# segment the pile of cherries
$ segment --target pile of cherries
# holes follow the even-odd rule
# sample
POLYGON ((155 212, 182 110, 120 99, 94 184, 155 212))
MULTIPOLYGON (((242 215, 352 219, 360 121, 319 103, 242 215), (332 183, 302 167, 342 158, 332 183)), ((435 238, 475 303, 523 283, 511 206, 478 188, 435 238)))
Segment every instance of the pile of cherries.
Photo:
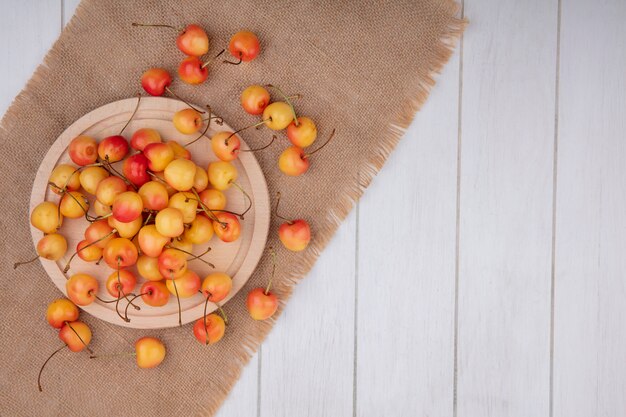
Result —
MULTIPOLYGON (((61 261, 68 249, 67 241, 60 231, 64 219, 85 218, 88 223, 83 236, 63 270, 67 274, 76 255, 85 262, 106 263, 112 270, 106 281, 106 289, 111 299, 103 299, 98 295, 99 283, 92 275, 79 272, 70 275, 66 283, 67 299, 54 300, 48 307, 47 320, 53 327, 61 329, 59 335, 65 345, 53 353, 40 369, 59 351, 66 347, 75 352, 89 349, 92 358, 112 355, 93 355, 88 346, 92 335, 86 324, 77 320, 79 313, 77 306, 86 306, 97 300, 102 303, 115 303, 115 310, 122 320, 130 322, 129 309, 141 310, 136 300, 140 298, 146 306, 157 307, 166 305, 171 295, 177 298, 179 322, 182 326, 180 299, 200 294, 205 298, 204 315, 193 325, 193 334, 200 343, 208 345, 222 340, 228 320, 220 304, 232 291, 232 278, 223 272, 213 272, 202 278, 188 267, 189 261, 198 260, 214 268, 204 257, 210 249, 194 255, 194 245, 207 244, 215 236, 224 243, 234 242, 241 236, 241 221, 252 205, 252 201, 242 186, 237 183, 237 169, 232 163, 241 153, 266 149, 278 138, 274 135, 270 143, 258 149, 242 149, 238 134, 246 129, 266 127, 273 131, 285 130, 291 145, 280 154, 278 167, 285 174, 297 177, 309 169, 309 157, 327 144, 334 135, 334 129, 326 142, 314 151, 304 152, 317 139, 317 127, 311 118, 297 116, 292 101, 300 95, 289 96, 274 85, 252 85, 241 93, 241 105, 247 113, 261 116, 261 121, 235 131, 220 130, 210 138, 212 151, 219 160, 203 168, 194 162, 188 146, 204 137, 212 122, 222 126, 222 118, 212 115, 210 105, 205 111, 193 106, 173 93, 170 87, 173 80, 169 72, 162 68, 151 68, 140 77, 143 89, 153 97, 169 93, 189 106, 175 113, 171 122, 178 131, 187 135, 202 131, 196 139, 183 145, 175 140, 164 141, 157 130, 147 127, 136 130, 128 140, 123 134, 140 105, 141 96, 130 119, 117 135, 107 136, 100 141, 82 134, 71 141, 68 152, 73 164, 58 164, 50 175, 48 185, 58 197, 58 202, 45 201, 36 206, 31 213, 31 224, 45 234, 36 246, 38 256, 28 262, 18 262, 15 266, 34 261, 39 257, 53 261, 61 261), (249 203, 243 213, 226 210, 227 201, 224 191, 231 187, 238 188, 249 203), (209 301, 217 305, 217 313, 205 314, 209 301), (269 90, 277 92, 283 100, 272 102, 269 90), (144 281, 139 285, 137 277, 129 268, 134 266, 144 281)), ((209 37, 199 25, 189 25, 181 29, 175 43, 187 56, 178 67, 179 79, 190 84, 199 84, 207 80, 209 64, 224 53, 225 48, 212 59, 203 62, 201 58, 209 52, 209 37)), ((254 320, 264 320, 272 316, 278 308, 278 299, 270 289, 276 266, 275 251, 270 248, 274 266, 267 286, 253 289, 247 294, 246 307, 254 320)), ((280 192, 273 213, 283 221, 278 230, 280 241, 290 251, 301 251, 307 248, 311 239, 310 225, 303 219, 290 220, 278 215, 280 192)), ((232 36, 228 50, 237 61, 222 61, 234 65, 253 60, 261 52, 258 37, 249 31, 241 31, 232 36)), ((156 367, 165 357, 165 346, 157 338, 145 337, 137 341, 134 354, 140 368, 156 367)), ((133 26, 157 26, 177 29, 172 26, 133 24, 133 26)))

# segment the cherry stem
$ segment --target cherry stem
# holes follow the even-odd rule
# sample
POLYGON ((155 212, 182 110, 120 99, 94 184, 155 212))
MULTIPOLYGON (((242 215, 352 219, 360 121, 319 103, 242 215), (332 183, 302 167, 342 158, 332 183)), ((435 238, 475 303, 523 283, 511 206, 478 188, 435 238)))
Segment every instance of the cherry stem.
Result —
POLYGON ((223 226, 224 227, 228 226, 227 225, 226 223, 220 221, 210 208, 203 203, 205 202, 202 202, 199 195, 195 189, 196 188, 192 188, 192 190, 197 199, 198 202, 204 211, 210 219, 217 222, 223 226))
POLYGON ((274 215, 280 219, 284 220, 290 225, 292 225, 294 221, 286 218, 278 214, 278 209, 281 198, 281 194, 279 191, 277 194, 277 199, 276 204, 274 210, 274 215))
POLYGON ((209 60, 202 64, 201 68, 203 69, 209 65, 225 52, 225 49, 222 49, 219 53, 209 60))
POLYGON ((271 84, 267 84, 266 87, 274 89, 280 93, 290 107, 292 112, 293 117, 295 126, 298 126, 299 124, 293 103, 291 101, 290 96, 288 96, 278 87, 271 84))
POLYGON ((32 259, 27 261, 23 261, 14 263, 14 269, 17 269, 19 266, 31 263, 35 261, 39 258, 39 255, 38 255, 32 259))
POLYGON ((220 127, 223 123, 223 118, 219 116, 211 116, 211 117, 204 119, 203 120, 203 121, 207 121, 210 119, 214 120, 216 124, 220 125, 220 127))
POLYGON ((170 278, 174 287, 175 293, 177 300, 178 308, 178 312, 179 326, 182 327, 182 313, 181 308, 180 299, 177 287, 176 282, 173 276, 173 273, 170 273, 170 278))
POLYGON ((146 172, 152 177, 163 184, 169 185, 168 184, 164 179, 160 177, 156 174, 151 171, 147 170, 146 172))
POLYGON ((329 137, 320 147, 313 151, 304 155, 304 158, 307 158, 313 154, 317 152, 326 146, 331 140, 334 137, 335 133, 335 129, 333 129, 329 137))
POLYGON ((273 144, 273 142, 277 139, 277 135, 273 135, 271 141, 266 145, 259 148, 254 149, 240 150, 240 152, 254 152, 266 149, 267 148, 273 144))
POLYGON ((41 377, 44 369, 47 364, 56 354, 62 350, 67 347, 67 345, 63 345, 58 349, 53 352, 45 361, 40 369, 38 376, 38 388, 39 392, 42 392, 41 377))
MULTIPOLYGON (((209 345, 208 326, 206 321, 207 313, 207 307, 210 297, 211 297, 211 293, 207 292, 206 297, 206 299, 204 305, 204 313, 203 318, 205 329, 205 337, 206 345, 209 345)), ((200 292, 204 294, 201 290, 200 292)))
POLYGON ((70 258, 66 264, 64 268, 63 272, 66 273, 70 270, 70 265, 74 257, 81 251, 97 243, 106 239, 116 233, 117 233, 117 229, 111 229, 113 230, 106 235, 84 246, 75 252, 74 253, 70 258))
POLYGON ((237 62, 233 62, 226 59, 222 61, 224 62, 222 63, 234 65, 239 65, 243 62, 242 57, 243 56, 242 52, 239 52, 239 59, 237 62))
POLYGON ((143 224, 144 226, 148 224, 152 217, 153 213, 151 212, 149 212, 149 213, 145 220, 143 224))
POLYGON ((233 182, 230 183, 235 186, 245 197, 248 201, 248 206, 245 210, 240 216, 240 217, 243 221, 245 215, 252 207, 252 200, 248 193, 237 183, 233 181, 233 182))
POLYGON ((136 356, 136 352, 124 352, 122 353, 107 354, 95 355, 90 355, 90 359, 106 358, 124 356, 136 356))
POLYGON ((268 118, 257 123, 247 126, 236 131, 230 134, 224 141, 225 144, 228 145, 229 139, 235 135, 245 130, 250 128, 257 127, 264 124, 268 121, 271 121, 271 118, 268 118))
POLYGON ((109 160, 109 156, 107 154, 105 157, 105 163, 106 165, 109 169, 111 173, 119 177, 125 181, 125 183, 133 187, 136 192, 137 190, 137 186, 131 182, 128 178, 114 168, 109 160))
POLYGON ((78 333, 67 320, 65 323, 74 333, 79 339, 85 347, 87 351, 91 354, 93 354, 93 352, 84 341, 80 335, 78 333))
POLYGON ((196 142, 206 135, 211 123, 211 109, 209 105, 206 106, 209 116, 208 121, 204 130, 197 138, 190 142, 184 145, 184 147, 186 147, 196 142))
POLYGON ((133 112, 128 120, 124 126, 121 130, 119 134, 120 135, 121 135, 130 123, 136 114, 138 110, 141 98, 141 94, 138 93, 137 96, 138 99, 135 107, 133 112))
POLYGON ((183 33, 184 29, 185 28, 178 28, 170 25, 162 24, 146 24, 133 22, 131 25, 134 27, 163 27, 173 29, 183 33))
POLYGON ((145 295, 150 295, 151 293, 151 291, 147 291, 149 292, 139 294, 135 296, 130 300, 125 309, 124 314, 124 319, 126 322, 130 322, 130 320, 128 317, 128 309, 129 307, 135 299, 141 297, 145 295))
MULTIPOLYGON (((123 286, 121 282, 120 269, 121 259, 119 256, 117 259, 117 284, 118 296, 118 300, 116 304, 116 313, 117 311, 120 298, 120 294, 130 305, 131 303, 135 309, 136 310, 141 310, 139 306, 135 305, 129 300, 127 296, 123 290, 123 286)), ((119 312, 118 313, 119 316, 124 319, 119 312)))
POLYGON ((206 113, 203 110, 199 109, 185 100, 175 93, 168 87, 165 87, 165 90, 175 98, 181 101, 191 108, 202 114, 206 113))
POLYGON ((268 295, 269 292, 271 287, 272 281, 274 277, 276 268, 276 253, 272 247, 267 248, 269 249, 272 255, 272 261, 273 263, 271 276, 267 286, 264 292, 265 295, 268 295))
POLYGON ((222 307, 218 304, 216 302, 217 310, 222 317, 225 323, 225 325, 227 325, 229 324, 227 315, 226 314, 222 307))
POLYGON ((212 268, 216 267, 211 263, 201 258, 201 257, 205 255, 211 251, 211 247, 209 247, 202 253, 198 255, 196 255, 192 253, 182 249, 168 245, 164 247, 171 249, 177 250, 186 254, 192 257, 190 260, 191 261, 198 259, 212 268))

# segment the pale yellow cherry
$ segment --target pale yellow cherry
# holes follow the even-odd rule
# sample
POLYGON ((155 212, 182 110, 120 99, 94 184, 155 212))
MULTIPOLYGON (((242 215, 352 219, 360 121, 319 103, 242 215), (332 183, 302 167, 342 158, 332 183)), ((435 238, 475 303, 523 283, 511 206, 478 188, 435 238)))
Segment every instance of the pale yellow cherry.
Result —
POLYGON ((82 170, 80 174, 80 184, 85 191, 90 194, 95 195, 96 193, 98 184, 105 178, 109 177, 109 173, 105 169, 101 167, 93 166, 95 167, 88 167, 82 170))
POLYGON ((214 189, 207 189, 199 194, 200 200, 210 210, 224 210, 226 206, 227 200, 225 195, 222 191, 214 189))
POLYGON ((74 219, 84 217, 89 208, 89 203, 85 197, 79 192, 75 191, 66 192, 61 199, 60 204, 60 208, 61 214, 65 217, 74 219))
MULTIPOLYGON (((158 211, 168 206, 169 196, 166 186, 159 181, 149 181, 141 186, 138 192, 143 202, 144 208, 158 211)), ((177 191, 171 189, 174 193, 177 191)))
POLYGON ((64 236, 57 233, 46 234, 38 243, 37 246, 37 252, 39 256, 45 259, 56 261, 62 258, 65 254, 67 250, 67 242, 64 236))
POLYGON ((142 253, 151 257, 158 257, 162 252, 164 247, 170 240, 170 238, 163 235, 159 232, 154 224, 142 226, 137 237, 137 241, 142 253))
POLYGON ((193 186, 196 173, 196 166, 192 161, 185 159, 176 159, 169 163, 164 171, 164 175, 165 179, 170 186, 178 191, 189 191, 193 186))
POLYGON ((214 234, 213 224, 211 220, 204 215, 201 214, 196 216, 196 217, 189 227, 185 229, 184 236, 185 240, 190 242, 193 244, 202 244, 206 243, 210 241, 214 234))
POLYGON ((236 181, 238 175, 237 170, 232 163, 223 161, 217 161, 209 164, 208 169, 208 173, 209 181, 214 188, 221 191, 228 189, 234 181, 236 181))
POLYGON ((63 218, 62 214, 59 218, 59 212, 58 207, 55 203, 44 201, 34 208, 31 214, 30 220, 32 225, 36 228, 45 233, 53 233, 62 225, 63 218))
POLYGON ((55 193, 60 194, 62 190, 76 191, 79 190, 81 185, 80 180, 80 171, 74 166, 66 164, 59 164, 52 171, 49 178, 49 183, 54 185, 50 187, 55 193))
POLYGON ((208 175, 207 171, 197 166, 196 167, 196 173, 194 177, 194 182, 193 187, 197 193, 201 192, 207 188, 209 182, 208 175))
POLYGON ((162 210, 156 215, 155 222, 155 226, 157 230, 161 235, 172 238, 180 236, 184 231, 184 226, 183 215, 181 211, 175 208, 168 207, 162 210))
POLYGON ((196 217, 198 207, 198 203, 197 199, 193 193, 187 192, 178 192, 170 197, 169 201, 168 206, 180 210, 183 215, 183 222, 187 224, 191 223, 196 217))
POLYGON ((136 264, 138 272, 141 276, 147 280, 152 281, 159 281, 163 279, 163 277, 159 271, 158 264, 158 257, 150 257, 146 255, 141 255, 138 259, 136 264))
POLYGON ((136 219, 130 222, 121 222, 113 217, 112 216, 107 218, 109 224, 112 228, 116 229, 120 237, 129 239, 135 236, 139 232, 143 225, 143 220, 142 216, 137 217, 136 219))

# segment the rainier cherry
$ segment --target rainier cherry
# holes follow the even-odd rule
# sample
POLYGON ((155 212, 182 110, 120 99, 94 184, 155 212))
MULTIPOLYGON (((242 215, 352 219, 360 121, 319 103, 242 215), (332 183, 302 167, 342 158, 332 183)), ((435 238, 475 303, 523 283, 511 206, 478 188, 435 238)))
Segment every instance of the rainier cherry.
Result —
POLYGON ((152 281, 160 281, 164 278, 160 273, 158 267, 158 258, 154 257, 150 257, 144 254, 139 257, 136 265, 138 272, 141 276, 147 280, 152 281))
POLYGON ((65 217, 74 219, 79 218, 86 215, 89 207, 89 203, 87 199, 79 192, 75 191, 65 192, 60 201, 60 210, 61 214, 65 217))
POLYGON ((214 153, 220 160, 228 162, 237 158, 240 150, 240 140, 237 135, 227 131, 222 131, 215 134, 211 139, 211 146, 214 153))
POLYGON ((68 299, 63 298, 52 301, 48 306, 46 313, 46 318, 49 324, 53 327, 59 329, 67 322, 72 322, 78 319, 79 315, 79 311, 76 305, 68 299))
POLYGON ((196 321, 193 328, 194 335, 199 342, 207 345, 216 343, 221 340, 225 332, 225 323, 221 316, 215 313, 211 313, 196 321))
POLYGON ((157 181, 150 181, 141 186, 138 193, 142 199, 144 208, 150 210, 159 211, 168 206, 169 196, 167 190, 161 182, 157 181))
POLYGON ((129 191, 116 195, 112 207, 113 218, 120 222, 128 223, 133 221, 142 215, 143 205, 142 199, 137 192, 129 191))
POLYGON ((187 134, 192 134, 199 131, 199 130, 203 124, 203 120, 201 114, 193 108, 186 108, 176 112, 173 117, 173 122, 174 126, 180 133, 187 134))
POLYGON ((236 181, 238 174, 234 165, 225 161, 217 161, 209 164, 208 169, 208 173, 209 181, 214 188, 221 191, 228 189, 234 181, 236 181))
POLYGON ((115 231, 108 223, 107 219, 103 219, 95 222, 88 226, 84 233, 86 241, 92 242, 96 246, 102 249, 104 249, 108 242, 115 237, 115 231))
POLYGON ((239 31, 232 36, 229 45, 229 51, 233 57, 242 61, 246 62, 251 61, 256 58, 260 51, 260 44, 256 35, 249 31, 239 31))
POLYGON ((173 79, 167 70, 160 68, 153 68, 144 72, 141 78, 141 83, 144 90, 149 94, 153 96, 162 96, 167 89, 168 91, 173 79))
POLYGON ((185 229, 184 234, 184 238, 193 244, 202 244, 206 243, 212 239, 214 233, 213 224, 211 220, 203 214, 198 214, 195 218, 191 223, 189 227, 185 229))
POLYGON ((30 221, 33 226, 45 233, 52 233, 56 231, 58 227, 60 227, 62 223, 62 217, 59 212, 58 206, 51 202, 44 201, 34 208, 31 214, 30 221))
POLYGON ((271 284, 275 274, 276 263, 275 258, 276 256, 274 251, 270 248, 272 252, 273 262, 273 266, 270 279, 266 288, 255 288, 249 292, 246 301, 246 306, 251 317, 256 320, 264 320, 272 316, 276 311, 278 307, 278 300, 275 294, 270 292, 271 284))
POLYGON ((152 179, 148 173, 149 161, 147 157, 142 153, 138 153, 125 159, 123 163, 122 171, 125 178, 127 179, 133 184, 139 187, 152 179))
MULTIPOLYGON (((167 165, 164 171, 164 176, 167 183, 173 188, 178 191, 188 191, 193 187, 196 171, 196 166, 192 161, 185 159, 175 159, 167 165)), ((209 173, 209 179, 210 177, 210 171, 209 173)))
MULTIPOLYGON (((148 145, 144 148, 143 153, 149 162, 148 166, 151 171, 156 172, 163 171, 166 167, 174 158, 174 152, 172 148, 165 143, 154 143, 148 145)), ((194 110, 190 109, 186 109, 189 110, 194 110)))
POLYGON ((208 300, 214 303, 222 301, 230 292, 232 288, 232 278, 228 275, 222 272, 215 272, 208 275, 203 281, 201 286, 201 290, 205 298, 208 297, 208 300))
POLYGON ((237 217, 231 213, 225 212, 220 212, 215 214, 216 219, 213 222, 213 226, 215 233, 218 238, 224 242, 231 242, 236 241, 239 237, 241 232, 241 228, 240 223, 237 217))
POLYGON ((200 200, 209 210, 217 211, 222 210, 226 207, 226 198, 223 192, 219 190, 215 189, 206 189, 199 194, 200 200))
POLYGON ((194 272, 188 269, 183 274, 176 279, 166 279, 166 286, 172 295, 182 298, 188 298, 197 294, 201 286, 201 281, 198 275, 194 272), (175 283, 176 288, 173 287, 175 283))
POLYGON ((138 242, 142 252, 144 254, 151 257, 158 257, 163 250, 163 247, 170 241, 169 237, 162 235, 154 224, 141 227, 138 236, 138 242))
POLYGON ((177 142, 172 140, 166 142, 168 146, 169 146, 173 149, 175 159, 179 159, 179 158, 191 160, 191 155, 190 151, 181 145, 177 142))
POLYGON ((153 27, 163 27, 177 30, 179 33, 176 40, 176 44, 180 51, 189 56, 201 56, 207 53, 209 49, 209 39, 205 30, 197 24, 190 24, 181 29, 170 25, 160 24, 150 24, 132 23, 132 26, 153 27))
POLYGON ((100 181, 97 187, 96 192, 96 197, 98 201, 107 206, 111 206, 114 201, 116 196, 128 190, 125 182, 120 178, 116 176, 110 176, 100 181))
POLYGON ((121 269, 116 271, 109 275, 106 282, 106 287, 107 291, 112 297, 119 298, 125 297, 128 294, 132 293, 136 285, 137 280, 134 274, 127 270, 121 269))
POLYGON ((95 139, 89 136, 82 135, 73 139, 70 143, 68 152, 70 157, 74 163, 80 166, 85 166, 96 162, 98 155, 97 151, 98 145, 95 139))
POLYGON ((110 226, 117 230, 119 237, 130 239, 134 237, 139 232, 143 225, 143 218, 140 214, 140 216, 129 222, 122 222, 112 217, 107 218, 110 226))
POLYGON ((277 195, 277 200, 274 212, 275 216, 286 221, 279 228, 279 237, 283 245, 288 249, 292 251, 303 251, 308 245, 311 238, 311 232, 309 224, 304 219, 290 220, 278 215, 278 209, 281 196, 279 192, 277 195))
POLYGON ((148 305, 154 307, 158 307, 163 306, 168 303, 169 299, 169 292, 165 284, 161 281, 147 281, 142 285, 141 290, 141 297, 144 302, 148 305))
POLYGON ((253 85, 246 88, 242 93, 240 99, 243 109, 248 113, 254 115, 261 115, 263 112, 270 102, 270 94, 267 89, 259 85, 253 85))
MULTIPOLYGON (((67 250, 67 242, 65 238, 61 235, 57 233, 46 234, 38 243, 36 249, 39 256, 45 259, 56 261, 62 258, 65 254, 67 250)), ((212 229, 210 235, 214 235, 212 229)))
POLYGON ((157 213, 155 220, 155 225, 157 232, 164 236, 171 238, 180 236, 184 231, 183 213, 177 208, 168 207, 157 213))
POLYGON ((49 182, 51 186, 52 191, 60 195, 66 191, 76 191, 80 189, 80 172, 76 167, 65 164, 58 164, 52 171, 49 178, 49 182))
POLYGON ((263 120, 265 120, 265 125, 273 130, 281 130, 287 128, 290 123, 294 120, 293 108, 285 102, 279 101, 270 104, 263 110, 263 120))
POLYGON ((196 172, 194 176, 194 180, 193 189, 197 192, 201 192, 207 188, 209 180, 208 179, 208 175, 207 171, 197 166, 196 167, 196 172))
POLYGON ((278 165, 280 170, 287 175, 292 176, 299 176, 306 172, 309 168, 310 164, 309 157, 320 150, 329 143, 334 135, 335 131, 334 129, 327 141, 314 151, 307 153, 301 148, 297 146, 289 146, 280 156, 278 165))
POLYGON ((80 306, 85 306, 90 304, 95 300, 99 285, 97 280, 93 277, 87 274, 75 274, 68 279, 66 283, 66 289, 67 295, 71 301, 80 306))
POLYGON ((183 215, 183 223, 188 224, 193 222, 196 217, 198 205, 198 202, 193 193, 185 192, 178 192, 170 197, 168 205, 169 207, 178 209, 183 215))
POLYGON ((96 194, 98 184, 103 180, 109 176, 109 172, 103 168, 98 166, 91 166, 93 167, 88 167, 82 170, 80 176, 80 183, 83 189, 88 193, 94 195, 96 194))
POLYGON ((129 151, 129 147, 128 143, 124 137, 120 135, 115 135, 107 137, 100 142, 98 146, 98 156, 103 160, 113 163, 121 160, 127 155, 129 151))
POLYGON ((143 151, 146 146, 151 143, 158 143, 162 141, 159 133, 155 129, 147 128, 143 128, 134 132, 131 138, 130 142, 130 146, 134 149, 139 151, 143 151))
POLYGON ((204 63, 197 57, 193 56, 189 56, 182 61, 179 66, 178 71, 179 76, 181 80, 188 84, 195 85, 200 84, 206 80, 208 76, 208 63, 204 63))
POLYGON ((99 260, 102 256, 102 249, 87 240, 82 240, 77 244, 76 251, 77 255, 83 260, 87 262, 95 262, 99 260))
POLYGON ((140 368, 144 369, 153 368, 159 365, 164 360, 166 353, 165 345, 158 339, 153 337, 142 337, 135 342, 135 351, 133 352, 99 355, 91 355, 90 359, 100 358, 126 356, 135 356, 137 365, 140 368))
POLYGON ((185 253, 173 248, 167 248, 158 256, 158 265, 160 274, 167 279, 174 279, 182 276, 187 271, 187 256, 185 253))
POLYGON ((317 136, 317 129, 315 124, 309 117, 297 117, 298 125, 295 124, 295 121, 292 121, 287 128, 287 136, 293 145, 303 148, 311 145, 315 140, 317 136))
POLYGON ((128 238, 114 238, 108 242, 103 251, 103 259, 111 268, 115 269, 123 267, 128 267, 133 265, 136 263, 138 256, 138 252, 136 247, 128 238))

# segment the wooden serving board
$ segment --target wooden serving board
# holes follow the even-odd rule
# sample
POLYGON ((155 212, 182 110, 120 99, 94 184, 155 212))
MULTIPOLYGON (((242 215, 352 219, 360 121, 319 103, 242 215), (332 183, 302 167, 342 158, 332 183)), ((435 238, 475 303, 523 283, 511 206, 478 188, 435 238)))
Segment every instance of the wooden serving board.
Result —
MULTIPOLYGON (((200 254, 210 245, 211 251, 202 257, 215 265, 215 269, 198 260, 190 260, 187 266, 202 278, 214 271, 225 272, 233 278, 233 289, 221 305, 227 302, 242 288, 253 272, 264 251, 270 222, 270 200, 264 175, 252 152, 244 152, 233 163, 238 171, 238 182, 249 194, 253 203, 252 208, 241 222, 241 237, 236 242, 224 243, 214 236, 207 245, 194 245, 194 253, 200 254)), ((83 116, 64 131, 53 144, 39 167, 31 193, 30 210, 44 200, 58 202, 59 196, 52 192, 47 185, 51 171, 57 165, 63 163, 73 164, 66 150, 71 140, 81 134, 89 135, 99 141, 108 136, 118 134, 133 112, 137 103, 136 97, 107 104, 83 116)), ((104 288, 107 277, 115 271, 101 261, 100 265, 85 262, 76 256, 67 274, 63 274, 63 269, 79 242, 84 239, 84 232, 89 223, 84 218, 74 219, 65 218, 59 232, 66 237, 68 244, 67 255, 57 262, 41 259, 44 269, 59 289, 66 295, 66 279, 76 273, 87 273, 95 277, 100 283, 98 295, 105 300, 113 299, 104 288)), ((96 317, 117 325, 135 328, 149 329, 170 327, 178 325, 178 310, 176 296, 171 296, 168 304, 162 307, 151 307, 144 304, 139 297, 135 301, 142 310, 128 309, 130 322, 123 321, 115 311, 115 303, 103 303, 97 300, 90 305, 81 308, 96 317)), ((148 127, 156 129, 164 140, 176 140, 183 145, 197 138, 199 134, 183 135, 174 128, 172 118, 175 112, 186 107, 184 103, 173 99, 158 97, 143 97, 136 115, 123 133, 128 140, 137 129, 148 127)), ((210 129, 203 138, 188 147, 196 164, 204 168, 217 159, 211 149, 209 138, 219 130, 235 131, 225 123, 221 126, 211 122, 210 129)), ((182 317, 183 324, 202 318, 204 307, 204 298, 200 293, 190 298, 181 299, 182 317)), ((225 192, 228 210, 242 212, 247 204, 243 196, 234 186, 225 192)), ((33 240, 36 244, 43 236, 42 232, 31 226, 33 240)), ((144 279, 139 276, 134 267, 129 269, 137 275, 138 283, 135 290, 137 294, 144 279)), ((206 311, 213 311, 218 307, 210 302, 206 311)), ((120 305, 122 311, 127 306, 123 298, 120 305)), ((248 148, 242 138, 241 143, 242 149, 248 148)), ((94 197, 84 193, 92 203, 94 197)), ((121 164, 116 167, 121 173, 121 164)))

